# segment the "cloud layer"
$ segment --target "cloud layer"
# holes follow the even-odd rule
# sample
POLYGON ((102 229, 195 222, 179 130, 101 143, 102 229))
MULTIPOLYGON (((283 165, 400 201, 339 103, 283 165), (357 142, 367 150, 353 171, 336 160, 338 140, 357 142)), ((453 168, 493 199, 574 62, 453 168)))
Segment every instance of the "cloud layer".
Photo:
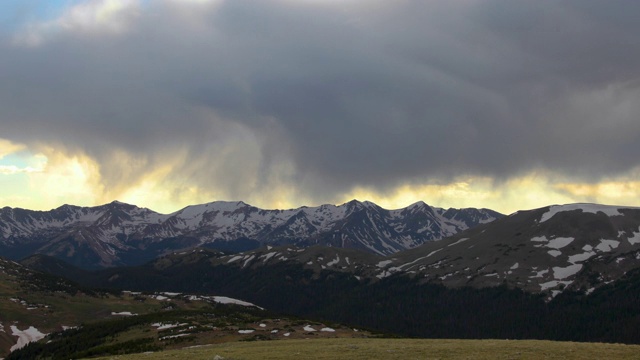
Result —
POLYGON ((332 202, 360 187, 387 194, 402 186, 449 183, 462 176, 483 177, 502 182, 536 171, 587 183, 630 174, 640 166, 640 77, 640 3, 624 1, 440 1, 402 0, 297 1, 289 0, 145 1, 104 0, 84 2, 65 11, 59 18, 29 24, 1 37, 0 56, 0 137, 42 153, 47 149, 95 161, 104 197, 117 197, 152 178, 175 198, 194 190, 200 197, 275 200, 282 196, 314 202, 332 202))

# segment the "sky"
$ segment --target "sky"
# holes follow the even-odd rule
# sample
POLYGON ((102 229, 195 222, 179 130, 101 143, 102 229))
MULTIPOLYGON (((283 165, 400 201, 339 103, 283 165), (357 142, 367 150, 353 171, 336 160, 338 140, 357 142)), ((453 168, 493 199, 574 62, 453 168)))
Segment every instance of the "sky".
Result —
POLYGON ((554 204, 585 202, 640 206, 640 21, 640 2, 621 0, 458 0, 3 0, 0 4, 0 206, 46 210, 66 204, 93 206, 117 200, 169 213, 188 205, 221 200, 239 200, 267 209, 343 203, 352 199, 369 200, 391 210, 419 201, 438 207, 484 207, 507 213, 554 204))

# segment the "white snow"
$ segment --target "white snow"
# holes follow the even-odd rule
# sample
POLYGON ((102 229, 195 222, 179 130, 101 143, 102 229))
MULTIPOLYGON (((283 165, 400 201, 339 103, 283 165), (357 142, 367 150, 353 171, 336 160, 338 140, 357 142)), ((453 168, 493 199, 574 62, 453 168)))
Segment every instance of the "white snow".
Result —
POLYGON ((453 243, 448 245, 448 247, 456 245, 468 240, 470 239, 468 238, 462 238, 457 241, 453 243))
POLYGON ((227 263, 231 263, 239 260, 243 258, 243 256, 237 255, 235 256, 233 256, 230 260, 229 259, 227 263))
POLYGON ((408 270, 416 263, 421 260, 425 259, 428 256, 424 256, 405 264, 399 266, 400 269, 407 267, 409 267, 405 270, 408 270))
POLYGON ((628 237, 628 240, 631 245, 637 244, 640 243, 640 232, 635 232, 637 233, 632 233, 634 234, 630 237, 628 237))
POLYGON ((572 265, 565 267, 553 267, 554 277, 555 279, 560 280, 565 279, 576 274, 577 273, 581 270, 583 265, 581 264, 572 264, 572 265))
POLYGON ((569 257, 568 261, 571 263, 575 264, 575 263, 584 261, 596 255, 596 253, 592 251, 586 251, 586 252, 569 256, 569 257))
POLYGON ((164 340, 173 338, 177 338, 185 336, 189 336, 191 334, 183 333, 182 334, 178 334, 174 335, 165 336, 159 339, 160 340, 164 340))
POLYGON ((553 239, 549 239, 544 236, 539 236, 531 238, 531 242, 545 242, 548 244, 534 245, 536 247, 541 247, 543 246, 549 248, 558 250, 568 245, 575 240, 574 238, 566 237, 558 237, 553 239))
POLYGON ((263 263, 265 263, 271 258, 277 254, 277 252, 271 252, 261 256, 260 258, 264 258, 263 263))
POLYGON ((29 343, 37 341, 45 337, 48 334, 44 334, 36 328, 32 326, 25 330, 21 331, 15 325, 11 325, 12 335, 19 337, 18 338, 17 343, 10 348, 10 352, 20 349, 29 343))
POLYGON ((556 287, 557 286, 561 284, 568 285, 572 283, 572 281, 563 281, 553 280, 555 281, 550 281, 545 283, 541 283, 540 285, 541 287, 541 291, 544 291, 550 288, 556 287))
POLYGON ((111 315, 116 316, 136 316, 137 314, 126 311, 122 311, 124 312, 112 312, 111 315))
POLYGON ((255 258, 255 255, 252 255, 248 257, 245 261, 242 267, 243 267, 243 268, 247 266, 247 264, 255 258))
POLYGON ((336 259, 333 260, 327 263, 326 265, 330 267, 331 266, 338 264, 340 262, 340 258, 338 254, 336 254, 336 259))
POLYGON ((429 257, 442 250, 443 249, 439 249, 434 251, 433 251, 429 253, 426 257, 429 257))
POLYGON ((394 261, 390 260, 383 260, 385 261, 380 261, 377 265, 377 267, 382 268, 386 267, 388 265, 394 261))
POLYGON ((280 331, 276 329, 275 329, 270 332, 273 334, 277 333, 280 331))
POLYGON ((256 307, 261 308, 254 304, 244 301, 227 297, 221 296, 213 296, 213 301, 224 304, 233 304, 250 307, 256 307))
POLYGON ((308 325, 307 325, 303 327, 303 330, 309 332, 316 332, 317 330, 312 327, 308 325))
POLYGON ((620 207, 616 206, 611 206, 595 204, 581 203, 575 203, 577 204, 557 205, 551 206, 549 211, 543 214, 540 220, 540 223, 544 222, 548 220, 558 213, 563 212, 569 211, 580 210, 585 213, 590 213, 597 214, 598 212, 602 212, 609 216, 613 216, 622 215, 619 211, 620 207))
POLYGON ((156 327, 158 331, 174 328, 183 325, 187 325, 185 324, 177 324, 166 323, 168 324, 162 323, 155 323, 151 324, 152 327, 156 327))
POLYGON ((325 327, 320 330, 322 332, 335 332, 335 329, 329 327, 325 327))
POLYGON ((256 330, 239 330, 238 333, 241 334, 249 334, 254 332, 256 330))
POLYGON ((549 240, 544 236, 537 236, 539 237, 535 237, 531 238, 531 241, 536 242, 548 242, 549 240))
MULTIPOLYGON (((520 264, 516 262, 513 266, 510 267, 511 271, 512 270, 518 269, 519 265, 520 264)), ((465 269, 466 270, 469 268, 465 269)))
POLYGON ((608 240, 602 239, 600 243, 595 248, 603 252, 609 252, 618 247, 620 243, 619 241, 613 240, 608 240))
POLYGON ((263 328, 267 326, 266 324, 262 323, 258 325, 260 326, 258 327, 262 327, 263 328))
POLYGON ((546 247, 554 249, 560 249, 568 245, 575 240, 573 239, 575 238, 569 238, 560 237, 549 240, 549 242, 546 246, 546 247))
POLYGON ((554 257, 556 257, 562 255, 562 252, 561 252, 557 250, 550 250, 549 249, 548 254, 554 257))
POLYGON ((538 272, 537 270, 536 275, 529 277, 532 278, 542 278, 543 276, 544 275, 548 273, 550 271, 547 269, 539 271, 538 272))
POLYGON ((290 336, 290 333, 284 333, 283 336, 288 337, 290 336))

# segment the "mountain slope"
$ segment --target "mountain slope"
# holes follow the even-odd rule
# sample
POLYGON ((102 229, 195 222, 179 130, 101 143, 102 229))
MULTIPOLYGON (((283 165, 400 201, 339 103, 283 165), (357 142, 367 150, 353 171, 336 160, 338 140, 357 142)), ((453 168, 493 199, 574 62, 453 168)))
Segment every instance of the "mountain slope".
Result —
POLYGON ((518 212, 488 225, 475 228, 438 242, 426 244, 418 248, 394 254, 385 268, 386 273, 412 273, 428 281, 453 286, 465 286, 484 287, 505 284, 532 292, 549 292, 552 297, 566 289, 581 290, 589 292, 602 285, 618 279, 629 271, 640 267, 640 209, 590 204, 571 204, 518 212))
MULTIPOLYGON (((313 326, 318 332, 313 337, 366 337, 372 335, 366 331, 358 331, 336 324, 331 325, 300 319, 291 319, 275 314, 245 301, 223 296, 218 293, 206 296, 172 292, 139 292, 94 290, 62 278, 40 272, 0 257, 0 358, 15 359, 59 359, 80 358, 101 355, 160 350, 181 347, 187 344, 194 346, 229 341, 292 339, 307 337, 309 332, 306 328, 313 326), (39 344, 26 344, 41 339, 39 344)), ((54 270, 65 269, 70 276, 87 276, 88 272, 72 272, 73 268, 54 258, 37 255, 24 261, 33 265, 39 264, 54 270)))
POLYGON ((0 210, 0 252, 10 258, 19 259, 35 253, 47 254, 85 268, 94 268, 142 263, 168 252, 202 246, 217 248, 229 251, 248 250, 265 244, 274 245, 294 244, 298 246, 322 245, 361 249, 378 254, 389 254, 453 235, 468 228, 500 218, 502 214, 486 209, 444 209, 431 207, 421 202, 403 209, 387 210, 369 202, 354 201, 339 206, 327 205, 286 210, 263 210, 241 202, 219 202, 190 206, 169 215, 159 214, 147 209, 117 202, 95 207, 64 206, 50 211, 32 211, 5 207, 0 210))
POLYGON ((169 255, 140 267, 104 269, 78 281, 109 287, 151 291, 194 292, 205 294, 223 293, 250 301, 271 310, 299 316, 324 319, 409 336, 436 338, 531 338, 560 340, 638 343, 637 329, 640 324, 640 270, 633 270, 611 283, 598 286, 589 294, 567 290, 551 299, 544 293, 531 293, 503 285, 478 287, 462 286, 449 287, 427 281, 413 273, 398 273, 387 276, 376 276, 391 260, 354 250, 323 247, 300 249, 283 247, 262 249, 235 255, 225 255, 202 249, 169 255))

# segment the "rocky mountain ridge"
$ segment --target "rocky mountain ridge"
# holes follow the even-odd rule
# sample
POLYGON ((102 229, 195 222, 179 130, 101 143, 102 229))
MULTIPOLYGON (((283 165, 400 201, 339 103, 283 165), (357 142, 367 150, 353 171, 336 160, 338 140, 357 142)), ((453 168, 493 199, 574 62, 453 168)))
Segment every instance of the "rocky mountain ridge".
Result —
POLYGON ((82 207, 65 205, 50 211, 33 211, 7 207, 0 209, 0 249, 5 256, 17 259, 36 253, 51 255, 85 268, 93 268, 142 263, 170 251, 203 246, 235 251, 251 249, 264 245, 279 245, 292 244, 302 247, 317 245, 360 249, 383 255, 415 247, 430 241, 438 240, 475 226, 500 218, 502 214, 486 209, 442 209, 419 202, 402 209, 386 210, 373 203, 353 200, 342 205, 326 205, 285 210, 265 210, 240 202, 215 202, 187 207, 171 214, 160 214, 148 209, 118 202, 95 207, 82 207))
POLYGON ((348 249, 321 247, 298 248, 289 246, 275 247, 269 246, 250 251, 228 255, 200 250, 176 253, 157 262, 176 264, 196 262, 198 258, 207 257, 212 266, 230 266, 240 269, 254 269, 291 261, 317 273, 325 270, 351 274, 361 281, 379 280, 395 275, 406 275, 423 281, 457 288, 466 286, 482 288, 504 285, 534 293, 544 293, 551 299, 566 290, 580 291, 589 294, 597 288, 617 280, 629 272, 640 268, 640 208, 635 208, 588 204, 568 204, 518 212, 485 225, 478 226, 442 240, 427 243, 415 248, 384 256, 348 249))

